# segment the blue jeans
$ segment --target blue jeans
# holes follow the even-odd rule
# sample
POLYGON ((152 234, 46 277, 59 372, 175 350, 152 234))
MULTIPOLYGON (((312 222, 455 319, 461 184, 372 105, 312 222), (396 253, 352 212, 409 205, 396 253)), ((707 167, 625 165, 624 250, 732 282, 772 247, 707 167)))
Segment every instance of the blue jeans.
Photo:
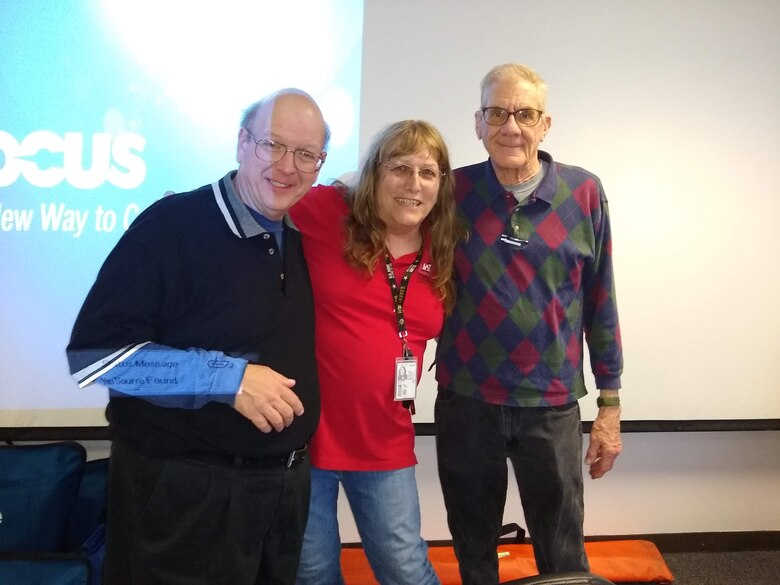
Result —
POLYGON ((502 523, 507 490, 507 457, 512 462, 539 573, 589 571, 589 566, 585 553, 583 527, 584 509, 582 463, 582 432, 578 403, 559 407, 530 408, 497 406, 456 394, 439 386, 435 407, 436 441, 439 475, 463 585, 498 584, 498 564, 496 550, 502 523))
POLYGON ((365 553, 377 580, 383 585, 415 585, 438 584, 439 580, 427 556, 427 545, 420 535, 420 509, 414 467, 379 472, 359 471, 332 471, 311 467, 311 495, 309 512, 296 585, 344 585, 340 564, 341 546, 337 516, 339 484, 343 485, 360 535, 365 553))

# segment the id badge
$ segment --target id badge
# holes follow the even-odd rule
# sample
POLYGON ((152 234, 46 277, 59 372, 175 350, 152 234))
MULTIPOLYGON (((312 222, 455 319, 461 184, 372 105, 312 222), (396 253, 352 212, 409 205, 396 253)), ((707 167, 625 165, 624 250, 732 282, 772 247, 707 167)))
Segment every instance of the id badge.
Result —
POLYGON ((400 401, 415 400, 416 396, 417 370, 417 357, 397 357, 395 360, 395 384, 394 401, 400 401))

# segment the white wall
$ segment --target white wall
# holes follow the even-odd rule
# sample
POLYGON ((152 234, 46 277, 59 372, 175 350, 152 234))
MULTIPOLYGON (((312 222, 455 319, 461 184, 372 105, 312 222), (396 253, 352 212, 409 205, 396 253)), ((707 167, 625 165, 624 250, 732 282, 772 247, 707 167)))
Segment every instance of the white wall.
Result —
POLYGON ((424 118, 435 124, 447 140, 455 167, 480 161, 487 157, 473 130, 473 113, 479 106, 479 82, 493 65, 518 60, 535 68, 549 84, 548 110, 554 122, 543 146, 556 160, 585 167, 601 177, 609 200, 613 227, 616 282, 625 354, 623 403, 625 420, 780 418, 780 276, 776 268, 780 265, 780 185, 775 174, 780 165, 780 2, 773 0, 552 0, 543 2, 527 0, 366 0, 361 108, 361 147, 384 125, 403 118, 424 118))
MULTIPOLYGON (((613 470, 599 480, 585 479, 586 501, 585 530, 588 536, 717 532, 780 531, 780 431, 753 432, 691 433, 627 433, 623 435, 624 451, 613 470)), ((417 437, 416 451, 419 463, 416 471, 421 504, 423 537, 428 540, 450 540, 437 472, 434 437, 417 437)), ((348 544, 361 541, 342 490, 339 505, 339 519, 342 541, 348 544)), ((504 520, 525 526, 516 485, 511 474, 504 520)), ((90 459, 108 456, 108 443, 104 441, 85 441, 90 459)))
MULTIPOLYGON (((437 125, 447 141, 454 166, 485 160, 485 153, 473 130, 473 113, 479 105, 479 81, 493 65, 517 60, 533 67, 547 80, 553 127, 543 146, 558 160, 587 168, 601 177, 609 198, 614 230, 617 288, 625 352, 624 419, 780 418, 780 278, 776 269, 780 264, 780 188, 774 174, 780 166, 780 35, 780 3, 775 0, 552 0, 544 3, 525 0, 366 0, 360 133, 363 148, 383 125, 402 118, 424 118, 437 125)), ((780 432, 624 434, 625 449, 614 470, 598 481, 586 480, 586 534, 595 535, 728 531, 780 530, 780 432)), ((436 470, 433 437, 419 437, 416 447, 425 539, 449 539, 436 470)), ((505 522, 519 521, 522 517, 515 485, 510 486, 505 522)), ((340 509, 344 541, 359 540, 343 499, 340 509)), ((431 400, 423 397, 418 423, 430 418, 431 400)), ((583 417, 592 419, 594 410, 590 396, 583 400, 583 417)), ((428 374, 422 392, 433 395, 432 377, 428 374)))
MULTIPOLYGON (((775 0, 613 0, 532 2, 525 0, 366 0, 361 130, 362 149, 384 124, 403 118, 426 118, 438 126, 449 143, 454 165, 466 164, 484 159, 483 147, 473 136, 472 114, 478 105, 478 82, 492 65, 521 60, 536 68, 549 83, 553 129, 544 146, 559 160, 588 167, 604 180, 613 215, 618 293, 626 352, 625 419, 740 418, 740 412, 755 418, 780 417, 780 280, 776 271, 780 263, 780 195, 776 173, 780 160, 780 39, 780 3, 775 0)), ((587 535, 780 530, 780 432, 624 434, 624 451, 612 473, 597 481, 586 480, 586 531, 587 535)), ((417 449, 424 538, 431 540, 449 540, 436 469, 433 437, 418 437, 417 449)), ((343 541, 359 541, 346 502, 339 505, 343 541)), ((510 486, 505 521, 523 523, 515 485, 510 486)), ((105 452, 105 445, 94 444, 91 453, 105 452)))
MULTIPOLYGON (((588 536, 780 530, 780 432, 731 432, 727 433, 624 433, 624 451, 613 470, 600 480, 586 479, 586 502, 585 531, 588 536)), ((418 458, 417 477, 421 503, 423 537, 429 540, 450 540, 436 467, 434 437, 418 437, 416 450, 418 458)), ((360 542, 346 499, 342 492, 339 504, 339 520, 343 542, 360 542)), ((525 526, 515 480, 511 477, 504 520, 525 526)))

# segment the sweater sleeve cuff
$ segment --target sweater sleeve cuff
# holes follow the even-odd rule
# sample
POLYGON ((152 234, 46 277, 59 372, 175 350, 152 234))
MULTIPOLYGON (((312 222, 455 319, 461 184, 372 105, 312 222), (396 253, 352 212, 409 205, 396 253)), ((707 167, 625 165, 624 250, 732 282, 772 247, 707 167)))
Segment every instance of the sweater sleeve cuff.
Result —
POLYGON ((596 387, 600 390, 619 390, 621 387, 621 379, 620 374, 616 376, 595 376, 596 387))

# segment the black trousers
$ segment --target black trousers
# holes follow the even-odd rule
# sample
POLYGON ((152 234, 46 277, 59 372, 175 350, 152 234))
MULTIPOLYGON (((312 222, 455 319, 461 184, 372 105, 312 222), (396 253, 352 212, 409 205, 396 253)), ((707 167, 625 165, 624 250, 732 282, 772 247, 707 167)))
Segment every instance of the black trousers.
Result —
POLYGON ((582 462, 582 431, 578 405, 574 403, 563 407, 527 408, 498 406, 456 394, 440 386, 435 406, 436 441, 439 476, 463 585, 495 585, 498 581, 497 547, 507 493, 508 470, 507 459, 511 460, 520 493, 525 519, 533 545, 537 566, 540 573, 589 571, 589 564, 585 553, 583 528, 584 512, 582 462))
POLYGON ((266 468, 248 469, 184 459, 165 459, 148 457, 118 442, 112 444, 109 472, 107 522, 107 544, 104 568, 104 585, 239 585, 294 584, 308 512, 310 485, 310 470, 308 457, 288 468, 282 465, 266 468))

